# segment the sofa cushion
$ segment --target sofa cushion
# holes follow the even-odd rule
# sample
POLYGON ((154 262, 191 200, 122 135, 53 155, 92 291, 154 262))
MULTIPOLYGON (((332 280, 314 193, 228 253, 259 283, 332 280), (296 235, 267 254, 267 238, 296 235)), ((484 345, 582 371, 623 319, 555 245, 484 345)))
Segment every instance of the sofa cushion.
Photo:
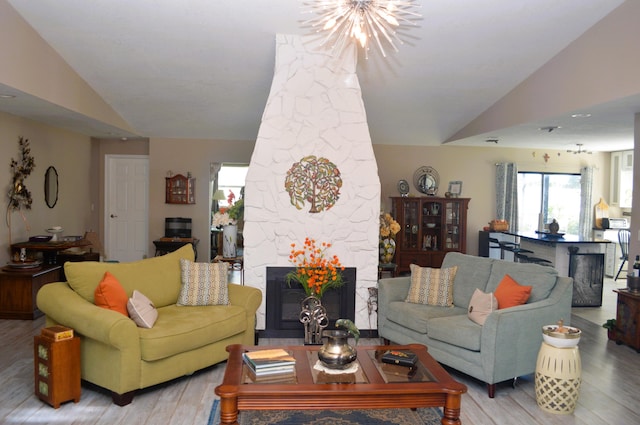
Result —
POLYGON ((498 301, 493 293, 485 293, 479 289, 476 289, 471 299, 468 310, 468 315, 469 319, 480 325, 483 325, 488 315, 492 312, 498 309, 498 301))
POLYGON ((453 287, 453 299, 454 305, 466 309, 473 294, 476 288, 480 289, 486 292, 491 292, 495 289, 490 290, 486 289, 487 283, 491 274, 492 266, 494 260, 486 258, 473 256, 456 252, 449 252, 446 255, 442 264, 442 268, 458 266, 453 287))
POLYGON ((110 272, 105 272, 97 287, 95 288, 94 295, 95 304, 100 307, 116 311, 128 317, 127 305, 128 297, 126 292, 118 280, 110 272))
POLYGON ((468 319, 467 314, 448 317, 443 317, 430 319, 428 324, 429 330, 428 337, 432 339, 463 348, 474 351, 480 351, 481 343, 482 326, 479 325, 468 319))
POLYGON ((495 294, 498 301, 498 308, 501 309, 517 306, 526 303, 530 296, 532 288, 531 286, 526 286, 518 284, 511 276, 506 274, 496 289, 495 294))
POLYGON ((465 314, 465 310, 461 308, 455 307, 451 308, 438 306, 430 306, 422 304, 410 303, 402 301, 391 301, 388 306, 387 319, 390 321, 419 333, 424 334, 428 334, 428 323, 430 319, 440 317, 452 317, 450 316, 465 314))
POLYGON ((181 281, 179 259, 184 258, 194 261, 194 252, 191 244, 187 244, 175 251, 165 255, 132 262, 118 263, 94 262, 65 262, 64 267, 65 273, 69 286, 83 298, 94 304, 94 291, 106 271, 112 273, 118 280, 124 288, 128 296, 136 289, 145 294, 154 304, 158 308, 175 303, 179 294, 181 281))
POLYGON ((127 303, 127 309, 131 318, 139 327, 148 328, 152 328, 157 319, 158 315, 157 310, 151 301, 144 295, 135 289, 132 296, 127 303))
POLYGON ((224 262, 212 263, 195 263, 189 260, 180 259, 182 286, 177 302, 178 305, 189 306, 228 305, 229 301, 227 281, 228 277, 228 264, 224 262))
POLYGON ((522 285, 532 286, 531 294, 529 298, 528 303, 536 302, 547 298, 556 284, 558 273, 554 268, 536 264, 518 263, 500 260, 494 260, 490 278, 489 277, 485 292, 495 292, 498 285, 505 275, 509 275, 516 281, 522 285))
POLYGON ((411 276, 411 283, 407 297, 405 301, 409 303, 415 303, 449 307, 453 306, 453 284, 457 267, 437 269, 438 268, 421 267, 414 264, 410 264, 411 276))
POLYGON ((244 332, 248 327, 246 311, 243 307, 234 305, 184 307, 175 305, 166 306, 158 309, 158 319, 154 327, 150 329, 139 328, 142 360, 152 361, 161 359, 198 348, 244 332))

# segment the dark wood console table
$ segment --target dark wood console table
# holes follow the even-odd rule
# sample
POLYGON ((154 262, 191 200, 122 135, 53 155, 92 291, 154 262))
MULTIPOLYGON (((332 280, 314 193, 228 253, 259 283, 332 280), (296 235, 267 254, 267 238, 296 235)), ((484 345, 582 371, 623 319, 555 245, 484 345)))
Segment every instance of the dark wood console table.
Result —
POLYGON ((27 252, 27 257, 32 258, 34 253, 42 253, 43 260, 45 264, 52 265, 60 264, 57 257, 59 252, 72 248, 88 246, 92 244, 86 239, 79 239, 81 240, 65 241, 31 242, 30 241, 11 244, 12 255, 18 254, 23 247, 27 252))
POLYGON ((37 308, 36 301, 36 297, 38 290, 46 284, 61 280, 61 266, 50 266, 46 265, 36 269, 18 270, 11 269, 7 266, 0 269, 0 319, 12 319, 31 320, 41 316, 43 313, 37 308))

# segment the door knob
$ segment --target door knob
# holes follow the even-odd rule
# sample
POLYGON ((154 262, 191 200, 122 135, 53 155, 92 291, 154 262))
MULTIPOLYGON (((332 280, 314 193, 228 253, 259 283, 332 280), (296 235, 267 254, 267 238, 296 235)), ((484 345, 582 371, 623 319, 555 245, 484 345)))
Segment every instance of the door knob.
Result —
POLYGON ((112 218, 116 218, 117 216, 118 215, 111 214, 110 217, 112 218))

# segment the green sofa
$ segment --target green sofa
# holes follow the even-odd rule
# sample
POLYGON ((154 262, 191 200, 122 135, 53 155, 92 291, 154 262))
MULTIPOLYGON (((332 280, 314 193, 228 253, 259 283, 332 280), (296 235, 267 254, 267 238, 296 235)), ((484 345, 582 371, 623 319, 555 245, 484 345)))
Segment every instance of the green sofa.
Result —
POLYGON ((537 356, 542 340, 542 326, 554 324, 561 318, 568 325, 571 318, 573 279, 559 276, 554 268, 533 264, 525 264, 472 256, 451 251, 445 257, 442 268, 458 266, 453 285, 453 307, 443 307, 405 302, 411 283, 410 276, 379 280, 378 309, 378 332, 380 337, 398 344, 420 343, 426 345, 432 357, 437 361, 487 383, 489 397, 494 398, 496 383, 534 373, 537 356), (528 302, 523 305, 496 310, 489 314, 483 326, 479 325, 468 318, 467 310, 472 296, 476 288, 488 293, 493 292, 507 273, 521 285, 533 286, 528 302))
POLYGON ((131 402, 136 390, 171 380, 226 360, 228 355, 225 349, 230 344, 254 344, 256 312, 262 300, 262 292, 255 288, 233 284, 228 285, 230 305, 206 306, 176 306, 181 286, 180 258, 194 260, 194 252, 190 244, 166 255, 128 263, 68 262, 64 265, 67 282, 57 282, 46 285, 37 293, 37 306, 46 316, 46 326, 59 324, 73 328, 81 338, 81 379, 111 390, 114 404, 125 405, 131 402), (148 329, 138 327, 133 320, 120 313, 96 306, 94 302, 94 292, 106 270, 115 275, 130 297, 135 288, 150 299, 158 310, 158 318, 153 327, 148 329))

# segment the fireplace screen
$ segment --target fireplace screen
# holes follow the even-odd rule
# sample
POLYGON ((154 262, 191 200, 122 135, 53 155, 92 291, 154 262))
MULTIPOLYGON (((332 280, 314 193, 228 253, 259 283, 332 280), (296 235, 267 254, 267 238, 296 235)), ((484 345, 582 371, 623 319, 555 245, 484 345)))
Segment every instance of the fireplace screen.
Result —
MULTIPOLYGON (((301 301, 307 296, 299 284, 292 282, 291 287, 287 285, 285 275, 295 269, 291 267, 267 267, 266 310, 266 328, 262 336, 270 338, 302 338, 304 334, 303 327, 299 320, 299 316, 301 309, 301 301)), ((325 291, 322 300, 322 304, 325 308, 330 322, 326 329, 335 329, 335 321, 340 318, 348 318, 355 321, 355 304, 356 268, 347 268, 342 272, 345 283, 342 287, 325 291)))

